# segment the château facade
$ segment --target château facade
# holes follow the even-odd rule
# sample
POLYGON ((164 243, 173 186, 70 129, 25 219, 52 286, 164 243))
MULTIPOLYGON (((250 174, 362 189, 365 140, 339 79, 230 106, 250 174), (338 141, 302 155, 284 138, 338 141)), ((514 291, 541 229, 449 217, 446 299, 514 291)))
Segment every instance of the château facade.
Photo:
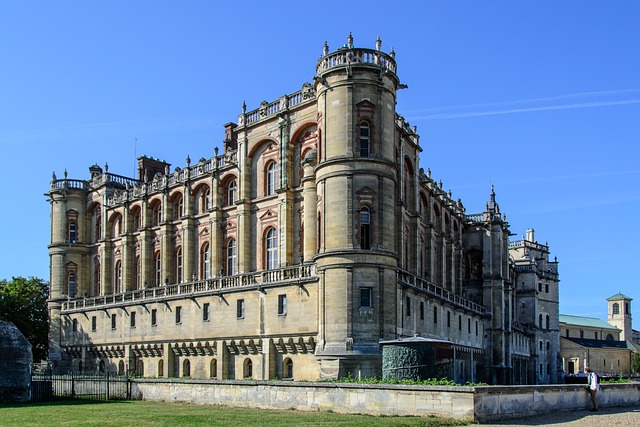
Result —
POLYGON ((138 177, 124 177, 93 164, 88 180, 53 177, 47 196, 51 204, 50 357, 59 370, 93 371, 107 370, 146 376, 319 380, 351 375, 381 376, 381 342, 418 337, 441 343, 435 360, 443 374, 459 382, 478 381, 500 384, 554 383, 560 381, 557 262, 549 260, 549 246, 536 243, 532 229, 519 241, 510 241, 509 225, 499 208, 493 187, 483 213, 471 214, 420 166, 419 134, 396 111, 396 91, 401 88, 394 52, 384 53, 378 38, 375 49, 355 48, 350 34, 345 46, 331 53, 326 42, 313 79, 298 91, 248 111, 244 105, 236 123, 226 123, 223 151, 177 168, 152 157, 139 157, 138 177))

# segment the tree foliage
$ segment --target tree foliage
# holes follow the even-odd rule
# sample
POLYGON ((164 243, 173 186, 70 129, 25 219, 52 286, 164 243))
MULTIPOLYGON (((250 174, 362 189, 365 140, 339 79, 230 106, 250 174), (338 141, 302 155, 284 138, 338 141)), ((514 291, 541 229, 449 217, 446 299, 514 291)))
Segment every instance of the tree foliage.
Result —
POLYGON ((633 355, 631 366, 632 371, 635 372, 640 372, 640 352, 634 352, 633 355))
POLYGON ((32 277, 28 279, 21 277, 13 277, 11 281, 0 280, 0 320, 12 322, 30 342, 32 346, 33 361, 37 362, 46 359, 48 351, 48 328, 49 324, 47 307, 48 289, 48 283, 42 279, 32 277))

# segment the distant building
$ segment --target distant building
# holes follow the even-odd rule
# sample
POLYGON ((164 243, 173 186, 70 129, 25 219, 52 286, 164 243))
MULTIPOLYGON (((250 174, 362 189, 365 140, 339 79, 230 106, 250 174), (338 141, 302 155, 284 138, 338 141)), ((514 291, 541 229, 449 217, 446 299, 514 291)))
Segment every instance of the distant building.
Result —
POLYGON ((634 342, 631 315, 631 298, 619 293, 608 299, 608 322, 596 318, 566 315, 560 315, 561 352, 563 361, 563 368, 566 375, 574 375, 583 372, 585 367, 590 367, 601 375, 631 375, 631 362, 633 354, 637 347, 638 341, 634 342))
MULTIPOLYGON (((151 376, 318 380, 352 375, 381 376, 382 370, 381 342, 418 337, 439 343, 431 359, 440 373, 458 381, 481 381, 500 384, 557 383, 561 378, 558 313, 558 262, 549 259, 549 246, 536 242, 532 228, 521 240, 509 241, 510 230, 492 187, 484 212, 472 214, 421 167, 418 130, 396 113, 396 93, 401 87, 394 52, 382 53, 379 38, 374 49, 356 48, 350 35, 345 46, 331 53, 326 43, 312 83, 304 83, 300 90, 248 111, 244 105, 236 123, 226 123, 222 152, 175 168, 161 160, 141 156, 137 178, 121 176, 93 164, 86 180, 53 177, 47 196, 51 204, 51 296, 51 355, 60 370, 92 371, 105 370, 151 376)), ((478 155, 471 147, 463 155, 478 155)))

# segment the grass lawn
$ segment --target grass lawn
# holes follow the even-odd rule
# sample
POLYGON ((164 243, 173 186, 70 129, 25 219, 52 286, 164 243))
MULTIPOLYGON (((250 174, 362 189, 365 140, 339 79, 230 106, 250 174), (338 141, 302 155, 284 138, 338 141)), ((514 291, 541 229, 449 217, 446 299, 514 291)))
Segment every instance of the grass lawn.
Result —
POLYGON ((286 411, 232 408, 220 406, 210 406, 176 403, 140 401, 118 401, 102 402, 74 400, 43 403, 11 404, 0 404, 0 426, 28 426, 47 427, 98 426, 102 427, 119 426, 205 426, 209 427, 230 426, 236 427, 253 426, 362 426, 370 427, 381 426, 415 426, 428 427, 465 425, 465 422, 431 417, 378 417, 363 415, 351 415, 322 412, 286 411))

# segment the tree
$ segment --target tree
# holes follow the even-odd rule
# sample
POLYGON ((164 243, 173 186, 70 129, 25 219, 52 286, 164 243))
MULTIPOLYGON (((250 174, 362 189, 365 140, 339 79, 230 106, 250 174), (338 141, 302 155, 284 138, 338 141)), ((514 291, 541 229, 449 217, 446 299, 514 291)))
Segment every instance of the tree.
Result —
POLYGON ((633 372, 640 372, 640 352, 634 352, 632 360, 631 368, 633 372))
POLYGON ((12 322, 30 342, 32 346, 33 361, 38 362, 47 358, 48 350, 48 331, 49 323, 47 305, 48 292, 49 288, 48 283, 42 279, 32 277, 28 279, 21 277, 13 277, 11 281, 0 280, 0 320, 12 322))

